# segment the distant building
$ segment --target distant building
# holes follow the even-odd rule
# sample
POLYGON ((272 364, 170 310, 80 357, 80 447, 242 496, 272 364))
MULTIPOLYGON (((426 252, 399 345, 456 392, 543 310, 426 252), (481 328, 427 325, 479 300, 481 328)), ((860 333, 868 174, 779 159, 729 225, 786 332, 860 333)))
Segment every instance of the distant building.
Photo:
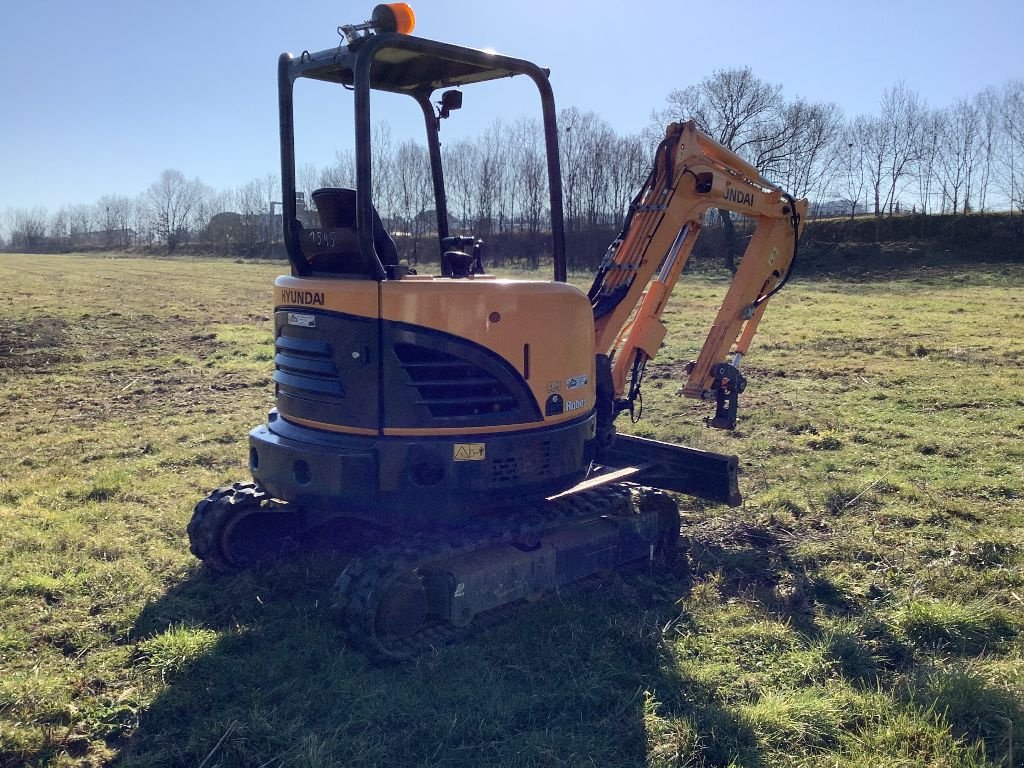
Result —
MULTIPOLYGON (((246 214, 229 211, 220 212, 211 217, 203 234, 203 242, 214 247, 245 252, 258 253, 282 241, 283 225, 283 217, 281 211, 281 202, 271 202, 271 210, 246 214)), ((296 200, 297 217, 305 228, 315 228, 320 224, 317 212, 307 206, 305 196, 298 192, 296 200)))
POLYGON ((854 205, 851 200, 832 200, 828 201, 816 201, 811 203, 810 208, 810 218, 826 218, 846 216, 850 216, 852 211, 854 216, 868 213, 867 206, 858 202, 854 205))
POLYGON ((205 240, 212 245, 223 246, 229 246, 243 242, 244 236, 244 227, 241 214, 229 211, 215 214, 210 220, 206 227, 205 240))
POLYGON ((68 243, 73 247, 122 248, 130 246, 136 242, 137 233, 131 228, 104 230, 74 233, 69 236, 68 243))
MULTIPOLYGON (((311 229, 319 227, 319 216, 315 208, 309 206, 304 193, 296 192, 296 216, 304 228, 311 229)), ((268 219, 268 229, 270 233, 270 243, 277 243, 282 241, 283 233, 283 221, 282 204, 274 201, 271 208, 271 213, 268 219)))

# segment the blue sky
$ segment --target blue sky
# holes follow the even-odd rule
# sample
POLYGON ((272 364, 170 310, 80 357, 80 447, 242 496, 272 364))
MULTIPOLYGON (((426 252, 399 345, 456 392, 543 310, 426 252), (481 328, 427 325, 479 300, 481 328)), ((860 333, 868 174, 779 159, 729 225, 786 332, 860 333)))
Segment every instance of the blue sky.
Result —
MULTIPOLYGON (((0 70, 0 209, 96 202, 102 194, 138 195, 166 168, 174 168, 222 190, 278 170, 275 58, 283 51, 319 50, 337 45, 336 26, 367 19, 374 3, 189 0, 161 3, 118 0, 1 0, 0 45, 7 62, 0 70)), ((1024 0, 864 2, 770 3, 747 0, 708 3, 656 0, 569 2, 522 0, 507 3, 427 0, 415 3, 418 35, 526 58, 550 68, 557 104, 597 112, 622 134, 641 130, 672 89, 692 84, 717 69, 749 65, 758 77, 783 86, 785 95, 838 103, 848 116, 875 111, 883 90, 901 79, 935 107, 1024 75, 1020 30, 1024 29, 1024 0)), ((323 165, 333 161, 333 146, 346 147, 348 122, 341 105, 347 94, 336 90, 311 93, 300 126, 305 159, 323 165)), ((512 85, 493 99, 467 91, 465 108, 457 117, 459 133, 480 133, 491 120, 536 113, 536 100, 512 85)), ((384 111, 400 139, 406 131, 403 113, 384 111)))

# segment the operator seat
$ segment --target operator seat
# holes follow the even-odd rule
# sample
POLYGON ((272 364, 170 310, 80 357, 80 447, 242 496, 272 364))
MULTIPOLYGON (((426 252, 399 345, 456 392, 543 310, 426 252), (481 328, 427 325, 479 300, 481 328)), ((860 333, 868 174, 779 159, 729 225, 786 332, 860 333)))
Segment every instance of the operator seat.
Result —
MULTIPOLYGON (((318 271, 375 274, 375 268, 363 256, 359 249, 356 233, 356 190, 347 188, 326 187, 315 190, 311 196, 318 211, 321 229, 348 229, 352 235, 330 252, 318 255, 313 266, 318 271)), ((384 266, 397 265, 399 261, 397 247, 385 228, 377 210, 372 208, 373 243, 378 257, 384 266)))

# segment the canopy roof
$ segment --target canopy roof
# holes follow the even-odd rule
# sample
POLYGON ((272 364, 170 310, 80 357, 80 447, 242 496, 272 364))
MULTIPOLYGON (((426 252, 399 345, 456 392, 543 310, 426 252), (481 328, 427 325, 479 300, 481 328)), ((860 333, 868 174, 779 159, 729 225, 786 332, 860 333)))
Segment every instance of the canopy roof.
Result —
POLYGON ((391 33, 362 38, 349 45, 313 53, 305 52, 291 61, 291 76, 309 78, 353 86, 359 58, 370 57, 370 88, 378 90, 411 93, 429 93, 437 89, 453 87, 523 74, 546 79, 547 71, 530 62, 490 52, 453 45, 411 36, 391 33))

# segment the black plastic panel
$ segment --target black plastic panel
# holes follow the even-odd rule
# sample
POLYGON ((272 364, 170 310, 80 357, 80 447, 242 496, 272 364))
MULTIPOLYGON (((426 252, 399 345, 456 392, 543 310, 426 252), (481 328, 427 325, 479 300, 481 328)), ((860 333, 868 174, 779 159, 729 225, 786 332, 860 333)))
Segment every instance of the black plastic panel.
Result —
POLYGON ((276 340, 274 381, 276 386, 278 408, 282 414, 312 421, 362 429, 378 429, 379 377, 377 354, 377 320, 337 313, 317 312, 306 309, 281 309, 275 313, 276 340), (289 316, 297 313, 314 320, 312 326, 289 324, 289 316))
POLYGON ((384 428, 441 428, 527 424, 542 421, 541 412, 530 388, 519 372, 507 361, 493 352, 466 339, 442 332, 401 323, 383 322, 383 370, 384 428))

